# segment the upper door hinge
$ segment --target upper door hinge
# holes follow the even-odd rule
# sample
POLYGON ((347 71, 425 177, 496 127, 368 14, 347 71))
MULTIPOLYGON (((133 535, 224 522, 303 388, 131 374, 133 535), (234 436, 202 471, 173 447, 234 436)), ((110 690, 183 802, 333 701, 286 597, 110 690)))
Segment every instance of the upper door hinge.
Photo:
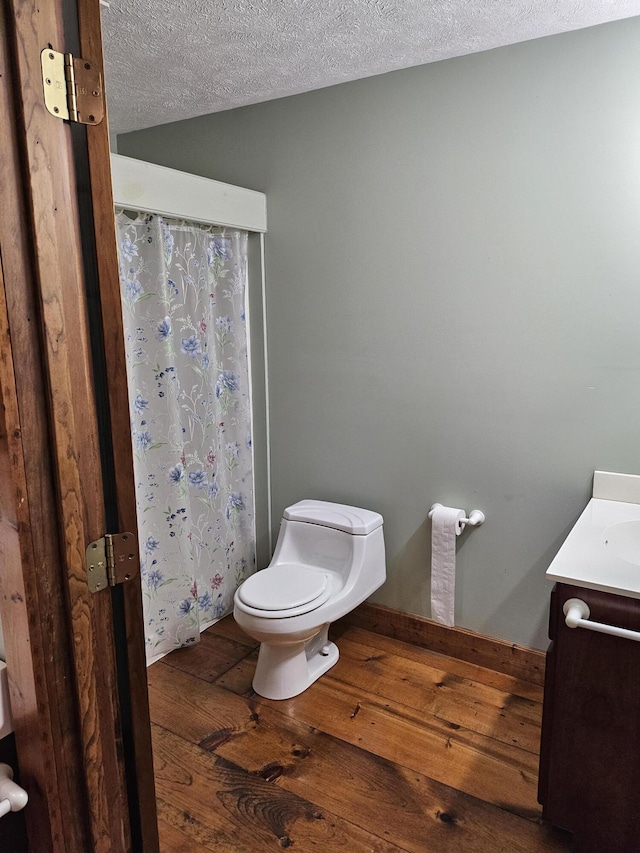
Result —
POLYGON ((74 57, 71 53, 64 54, 48 48, 41 52, 41 61, 45 106, 51 114, 63 119, 84 124, 97 125, 103 120, 105 114, 104 93, 101 72, 85 59, 74 57))
POLYGON ((130 532, 120 534, 108 534, 100 539, 90 543, 86 550, 86 563, 89 592, 97 592, 108 586, 114 586, 129 580, 136 576, 139 570, 139 556, 136 536, 130 532))

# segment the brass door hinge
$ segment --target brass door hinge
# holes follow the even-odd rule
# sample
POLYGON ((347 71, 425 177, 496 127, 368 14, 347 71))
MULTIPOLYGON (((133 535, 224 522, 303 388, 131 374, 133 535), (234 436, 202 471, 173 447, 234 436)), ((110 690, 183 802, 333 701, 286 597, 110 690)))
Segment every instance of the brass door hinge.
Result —
POLYGON ((136 576, 139 571, 139 554, 136 536, 130 532, 120 534, 108 534, 100 539, 90 543, 86 550, 86 565, 89 591, 93 593, 100 591, 108 586, 114 586, 129 580, 136 576))
POLYGON ((103 84, 101 72, 85 59, 74 57, 71 53, 64 54, 48 48, 41 52, 41 64, 45 106, 51 114, 63 119, 85 124, 96 125, 102 121, 105 113, 103 84))

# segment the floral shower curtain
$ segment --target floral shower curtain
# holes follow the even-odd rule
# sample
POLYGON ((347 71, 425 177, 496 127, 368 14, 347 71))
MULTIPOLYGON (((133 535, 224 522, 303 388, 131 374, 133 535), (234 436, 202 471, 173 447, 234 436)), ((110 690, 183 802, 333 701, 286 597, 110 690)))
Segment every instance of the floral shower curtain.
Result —
POLYGON ((125 335, 146 631, 147 658, 149 662, 176 647, 198 641, 200 631, 232 609, 235 589, 255 567, 251 421, 245 315, 247 276, 247 233, 173 220, 162 216, 116 211, 125 335))

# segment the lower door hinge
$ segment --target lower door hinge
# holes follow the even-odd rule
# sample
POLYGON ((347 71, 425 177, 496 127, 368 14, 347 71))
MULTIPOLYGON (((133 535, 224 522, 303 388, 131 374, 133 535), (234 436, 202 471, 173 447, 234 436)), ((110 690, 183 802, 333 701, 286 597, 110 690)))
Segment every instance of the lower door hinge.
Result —
POLYGON ((109 586, 111 587, 129 580, 136 576, 139 571, 139 554, 136 536, 130 532, 119 534, 107 534, 102 538, 90 543, 86 550, 86 565, 89 591, 95 593, 109 586))
POLYGON ((105 114, 104 91, 101 71, 87 60, 46 48, 41 53, 41 64, 45 106, 51 114, 63 119, 83 124, 98 125, 103 119, 105 114))

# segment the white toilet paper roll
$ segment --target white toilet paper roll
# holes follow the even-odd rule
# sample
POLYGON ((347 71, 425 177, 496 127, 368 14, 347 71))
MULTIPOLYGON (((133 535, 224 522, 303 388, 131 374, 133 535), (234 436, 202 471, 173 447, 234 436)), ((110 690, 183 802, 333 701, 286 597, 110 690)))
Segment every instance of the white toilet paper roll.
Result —
POLYGON ((463 527, 459 522, 466 516, 463 510, 445 506, 436 506, 433 511, 432 518, 431 596, 431 619, 448 626, 454 626, 455 584, 456 539, 463 527))

